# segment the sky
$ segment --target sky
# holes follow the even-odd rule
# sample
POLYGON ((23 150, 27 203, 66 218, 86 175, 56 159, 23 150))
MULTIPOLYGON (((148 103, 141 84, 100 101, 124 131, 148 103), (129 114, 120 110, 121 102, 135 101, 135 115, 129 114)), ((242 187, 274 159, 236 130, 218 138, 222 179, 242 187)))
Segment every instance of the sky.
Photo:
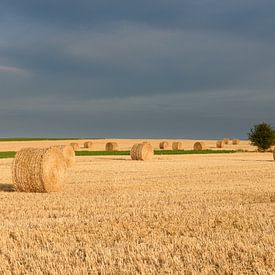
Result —
POLYGON ((249 130, 253 125, 264 121, 275 125, 275 0, 141 0, 137 1, 119 0, 0 0, 0 137, 105 137, 128 138, 188 138, 199 139, 231 137, 246 138, 249 130))

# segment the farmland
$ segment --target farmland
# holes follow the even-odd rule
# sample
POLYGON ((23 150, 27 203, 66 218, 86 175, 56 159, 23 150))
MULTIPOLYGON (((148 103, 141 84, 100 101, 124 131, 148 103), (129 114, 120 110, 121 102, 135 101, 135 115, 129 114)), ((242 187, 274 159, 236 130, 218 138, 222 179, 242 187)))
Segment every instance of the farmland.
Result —
MULTIPOLYGON (((203 273, 207 274, 244 273, 270 274, 275 272, 274 246, 275 206, 275 163, 271 153, 256 153, 247 142, 243 141, 237 146, 228 145, 225 150, 242 149, 252 152, 228 154, 203 154, 155 155, 153 160, 146 162, 132 161, 128 155, 110 155, 78 156, 75 165, 67 171, 67 180, 63 192, 47 194, 14 192, 11 183, 11 164, 13 160, 9 158, 0 160, 0 207, 1 211, 0 262, 0 273, 57 274, 89 274, 99 273, 110 274, 153 273, 157 274, 170 273, 203 273)), ((29 141, 25 142, 1 142, 0 151, 16 151, 24 147, 46 147, 57 141, 29 141)), ((128 151, 131 145, 137 141, 130 140, 117 140, 121 150, 128 151)), ((103 150, 106 140, 95 143, 95 150, 103 150)), ((183 141, 185 150, 191 149, 194 141, 183 141)), ((215 141, 208 141, 209 147, 214 149, 215 141)), ((158 141, 153 139, 152 143, 156 149, 158 141)), ((65 144, 70 141, 61 141, 65 144)))

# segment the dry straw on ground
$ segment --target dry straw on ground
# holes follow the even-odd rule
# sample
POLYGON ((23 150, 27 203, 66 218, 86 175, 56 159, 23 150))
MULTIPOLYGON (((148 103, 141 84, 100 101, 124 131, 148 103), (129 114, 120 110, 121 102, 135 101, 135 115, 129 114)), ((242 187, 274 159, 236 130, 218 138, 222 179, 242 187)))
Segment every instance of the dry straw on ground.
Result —
POLYGON ((62 190, 66 167, 66 164, 61 150, 55 147, 45 149, 29 148, 23 149, 17 153, 13 163, 12 174, 13 172, 13 182, 17 191, 24 192, 35 192, 44 193, 61 191, 62 190))
POLYGON ((79 144, 77 143, 70 143, 70 144, 74 151, 77 151, 75 150, 79 149, 79 144))
POLYGON ((93 147, 93 143, 88 141, 84 143, 84 148, 92 148, 93 147))
POLYGON ((233 145, 239 145, 240 143, 240 139, 233 139, 232 142, 233 145))
POLYGON ((204 150, 206 149, 206 146, 204 142, 196 142, 193 147, 194 150, 199 150, 197 151, 204 150))
POLYGON ((143 143, 141 144, 135 144, 132 148, 130 153, 131 155, 132 160, 141 160, 143 161, 152 159, 152 158, 154 154, 153 147, 148 143, 143 143))
POLYGON ((224 140, 218 140, 216 143, 216 147, 219 148, 223 148, 225 144, 224 140))
POLYGON ((159 148, 162 149, 167 149, 169 147, 169 143, 166 141, 162 141, 161 143, 160 141, 159 148))
POLYGON ((72 146, 68 145, 60 145, 56 146, 53 146, 61 150, 62 153, 65 161, 66 165, 68 168, 73 166, 75 162, 75 152, 72 146))
MULTIPOLYGON (((246 153, 199 155, 158 155, 155 160, 145 162, 129 160, 129 156, 96 157, 90 156, 79 158, 74 168, 67 170, 69 181, 63 193, 51 194, 10 193, 5 191, 11 184, 11 168, 12 159, 0 159, 0 211, 1 215, 0 254, 0 274, 166 274, 275 274, 274 254, 275 240, 274 236, 275 176, 275 162, 271 161, 272 153, 252 153, 246 153)), ((131 148, 133 144, 141 141, 128 140, 127 144, 119 141, 123 148, 131 148)), ((95 142, 96 149, 102 150, 107 141, 95 142)), ((184 141, 186 148, 193 148, 195 141, 184 141)), ((41 141, 36 142, 21 142, 27 146, 31 144, 41 145, 41 141)), ((210 147, 215 147, 216 141, 204 141, 210 147)), ((253 150, 248 141, 241 141, 242 144, 253 150)), ((153 146, 158 147, 160 140, 153 140, 153 146)), ((18 141, 7 145, 18 146, 18 141)), ((0 142, 0 146, 5 149, 4 144, 0 142)))
POLYGON ((105 150, 108 151, 117 151, 118 149, 118 144, 115 142, 108 142, 105 147, 105 150))
POLYGON ((173 142, 172 145, 172 149, 174 150, 178 150, 182 149, 182 142, 173 142))

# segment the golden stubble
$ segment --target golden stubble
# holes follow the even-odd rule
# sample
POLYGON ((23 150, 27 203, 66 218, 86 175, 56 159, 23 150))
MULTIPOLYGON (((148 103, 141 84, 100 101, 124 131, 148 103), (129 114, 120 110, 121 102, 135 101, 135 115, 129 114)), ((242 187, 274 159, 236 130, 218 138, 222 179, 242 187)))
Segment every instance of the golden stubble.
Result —
POLYGON ((195 274, 241 274, 245 273, 272 274, 274 270, 274 241, 275 164, 271 153, 235 153, 237 154, 156 156, 151 161, 143 162, 132 161, 130 156, 111 156, 77 157, 76 165, 67 171, 68 175, 67 183, 62 193, 43 194, 8 192, 12 191, 10 169, 12 160, 0 160, 0 211, 1 215, 0 256, 0 274, 93 274, 97 273, 108 274, 174 274, 178 273, 195 274))

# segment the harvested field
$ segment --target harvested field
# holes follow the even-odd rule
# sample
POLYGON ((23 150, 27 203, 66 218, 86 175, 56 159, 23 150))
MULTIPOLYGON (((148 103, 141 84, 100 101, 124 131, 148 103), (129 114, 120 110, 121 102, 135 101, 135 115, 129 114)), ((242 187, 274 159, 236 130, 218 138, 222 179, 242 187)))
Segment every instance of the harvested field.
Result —
POLYGON ((234 153, 236 154, 154 156, 153 160, 146 162, 132 162, 130 156, 108 156, 78 157, 75 166, 68 170, 68 179, 63 192, 48 194, 15 193, 11 185, 11 159, 0 159, 0 209, 1 213, 0 258, 0 273, 61 274, 113 273, 117 274, 134 273, 152 274, 175 273, 244 273, 273 274, 275 265, 273 251, 275 243, 274 231, 275 221, 275 164, 272 153, 234 153))
MULTIPOLYGON (((52 146, 57 145, 67 145, 77 142, 74 140, 62 140, 54 141, 56 140, 48 141, 50 140, 45 141, 43 140, 41 141, 4 141, 0 142, 0 151, 18 151, 26 147, 39 147, 43 148, 52 146)), ((130 150, 134 144, 138 143, 142 143, 145 141, 142 139, 89 139, 90 142, 93 142, 93 151, 104 151, 107 142, 115 142, 119 145, 119 150, 130 150)), ((250 143, 246 140, 241 140, 238 145, 233 145, 231 141, 229 144, 224 146, 224 149, 232 150, 240 150, 255 151, 256 147, 250 145, 250 143)), ((193 146, 195 142, 194 140, 190 140, 182 139, 182 149, 189 150, 193 150, 193 146)), ((216 149, 216 140, 201 140, 199 141, 204 142, 208 149, 216 149)), ((153 139, 149 139, 145 140, 152 145, 154 149, 159 149, 159 143, 164 140, 153 139)), ((78 144, 83 144, 88 140, 77 140, 78 144)), ((166 140, 170 145, 176 140, 166 140)), ((85 150, 83 147, 81 150, 85 150)))

